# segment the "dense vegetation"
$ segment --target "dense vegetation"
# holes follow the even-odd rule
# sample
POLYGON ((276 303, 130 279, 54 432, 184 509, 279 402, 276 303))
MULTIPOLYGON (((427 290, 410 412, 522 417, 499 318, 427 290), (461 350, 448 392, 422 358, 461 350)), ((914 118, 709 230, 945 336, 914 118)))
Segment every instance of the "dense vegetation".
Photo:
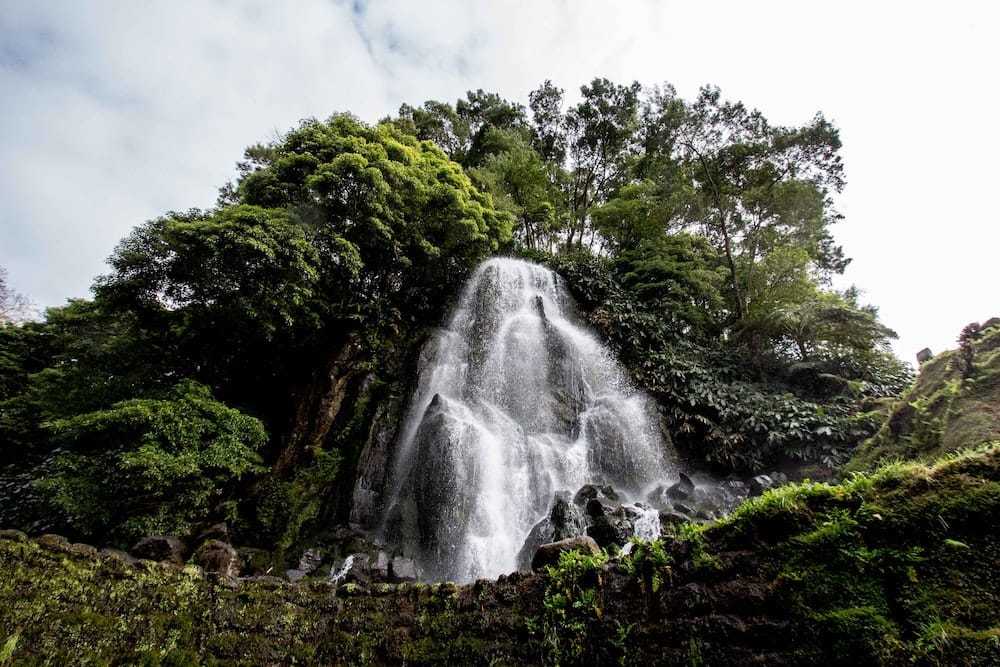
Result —
POLYGON ((784 457, 835 464, 879 427, 879 399, 897 394, 910 381, 908 370, 887 351, 892 335, 854 290, 835 292, 829 282, 849 261, 833 239, 834 195, 845 185, 838 132, 821 114, 798 127, 775 126, 760 113, 708 87, 687 101, 668 86, 649 90, 595 78, 573 104, 549 81, 531 94, 528 108, 479 90, 456 102, 408 106, 373 127, 346 114, 304 122, 271 144, 251 146, 213 209, 170 213, 135 227, 110 256, 110 272, 96 280, 92 298, 49 309, 43 321, 16 322, 6 314, 0 329, 0 463, 4 464, 5 523, 36 529, 57 527, 81 538, 123 544, 146 530, 184 531, 226 517, 246 541, 283 549, 347 513, 358 458, 389 398, 407 394, 425 332, 440 321, 461 281, 481 258, 498 253, 525 255, 552 264, 568 281, 590 321, 611 341, 637 381, 659 400, 672 437, 693 461, 725 470, 754 468, 784 457))

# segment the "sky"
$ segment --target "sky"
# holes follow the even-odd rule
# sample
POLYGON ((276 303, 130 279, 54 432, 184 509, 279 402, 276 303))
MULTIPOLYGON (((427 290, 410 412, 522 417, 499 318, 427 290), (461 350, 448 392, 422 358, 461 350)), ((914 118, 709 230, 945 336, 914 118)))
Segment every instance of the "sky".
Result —
POLYGON ((68 298, 84 296, 118 241, 135 225, 173 210, 210 207, 248 145, 273 139, 300 119, 347 111, 373 123, 406 103, 455 99, 479 87, 525 103, 529 92, 548 78, 571 93, 596 76, 651 86, 669 81, 687 98, 705 84, 719 85, 726 96, 760 109, 776 124, 803 124, 820 110, 840 128, 848 185, 836 202, 845 218, 834 234, 853 261, 837 286, 857 285, 899 336, 894 348, 905 361, 926 345, 937 351, 952 347, 962 326, 1000 314, 1000 226, 995 201, 1000 175, 1000 133, 994 125, 1000 102, 1000 3, 992 1, 698 1, 373 1, 301 0, 297 2, 0 0, 0 265, 9 269, 11 285, 41 306, 58 305, 68 298))

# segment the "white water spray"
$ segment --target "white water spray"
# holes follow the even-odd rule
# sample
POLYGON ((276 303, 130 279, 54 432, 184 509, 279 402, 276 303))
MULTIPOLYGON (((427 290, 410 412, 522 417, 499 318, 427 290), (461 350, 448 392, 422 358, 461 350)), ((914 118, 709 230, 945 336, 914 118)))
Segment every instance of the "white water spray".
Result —
MULTIPOLYGON (((417 560, 425 578, 464 581, 515 571, 518 553, 534 523, 546 515, 556 491, 572 491, 587 483, 610 484, 627 496, 636 497, 653 482, 666 477, 667 452, 651 400, 631 386, 623 369, 596 338, 576 322, 573 301, 555 273, 541 266, 514 259, 496 258, 481 264, 465 288, 448 325, 428 344, 414 396, 400 433, 385 505, 384 537, 417 560)), ((642 529, 653 536, 652 513, 642 529)))

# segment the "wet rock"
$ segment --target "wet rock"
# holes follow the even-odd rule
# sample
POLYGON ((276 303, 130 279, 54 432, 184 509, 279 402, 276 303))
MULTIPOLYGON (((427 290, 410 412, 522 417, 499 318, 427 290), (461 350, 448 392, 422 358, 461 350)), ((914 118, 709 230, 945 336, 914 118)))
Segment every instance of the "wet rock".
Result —
POLYGON ((659 518, 661 526, 661 530, 665 530, 669 527, 675 527, 690 522, 690 518, 678 512, 672 511, 659 511, 659 518))
POLYGON ((549 516, 552 529, 552 535, 549 541, 557 541, 579 535, 584 533, 587 523, 578 506, 569 502, 563 497, 557 496, 549 516))
POLYGON ((417 580, 417 572, 415 564, 412 559, 401 557, 396 557, 392 559, 390 566, 390 578, 396 582, 412 582, 417 580))
POLYGON ((375 411, 367 439, 360 455, 358 466, 358 475, 353 492, 350 519, 361 527, 371 529, 377 525, 382 516, 383 508, 383 498, 388 474, 392 469, 390 462, 403 407, 405 402, 402 396, 392 395, 381 401, 375 411))
POLYGON ((608 511, 605 505, 595 497, 587 502, 586 507, 586 514, 591 517, 597 517, 604 516, 608 511))
POLYGON ((395 541, 418 553, 421 563, 438 563, 444 573, 459 557, 459 552, 467 531, 481 482, 487 472, 480 469, 480 459, 474 451, 477 441, 474 429, 469 423, 453 413, 462 409, 439 394, 435 394, 423 417, 413 443, 415 464, 410 480, 412 487, 407 489, 399 506, 399 528, 413 532, 399 536, 403 539, 395 541))
POLYGON ((371 566, 370 571, 371 577, 377 581, 387 581, 390 576, 390 555, 384 551, 379 550, 371 566))
POLYGON ((530 569, 531 560, 540 546, 552 542, 552 537, 553 531, 550 519, 546 517, 537 522, 531 530, 526 538, 522 547, 518 554, 517 561, 519 570, 526 570, 530 569))
POLYGON ((137 558, 173 563, 179 565, 184 565, 187 549, 185 545, 179 538, 172 536, 149 536, 141 540, 130 549, 130 553, 137 558))
POLYGON ((775 480, 768 475, 762 474, 752 478, 749 483, 749 490, 750 496, 756 496, 760 495, 765 491, 775 486, 775 480))
POLYGON ((365 554, 355 554, 352 558, 351 565, 343 575, 339 582, 367 585, 372 581, 373 572, 371 559, 365 554))
POLYGON ((229 544, 217 539, 208 539, 196 551, 193 557, 194 562, 206 572, 216 573, 228 577, 234 577, 240 574, 241 566, 240 558, 235 548, 229 544))
POLYGON ((557 563, 561 553, 569 551, 580 551, 589 555, 595 555, 600 553, 600 548, 596 541, 588 536, 579 536, 542 545, 537 550, 531 562, 532 569, 536 571, 557 563))
POLYGON ((593 538, 600 547, 607 547, 613 544, 624 545, 634 532, 633 526, 627 519, 623 510, 619 508, 615 512, 596 517, 591 525, 587 528, 586 533, 589 537, 593 538))
POLYGON ((317 570, 322 563, 323 559, 322 551, 318 549, 312 548, 303 552, 296 569, 301 570, 307 574, 311 574, 317 570))
POLYGON ((695 488, 693 481, 685 473, 680 473, 678 481, 667 488, 665 495, 669 498, 677 500, 684 500, 691 496, 695 488))
POLYGON ((680 502, 675 502, 673 505, 674 512, 675 511, 685 515, 692 516, 694 515, 695 510, 690 506, 680 502))
POLYGON ((729 479, 722 482, 720 486, 730 494, 740 494, 745 495, 749 492, 747 484, 743 480, 735 479, 729 479))
POLYGON ((585 506, 591 499, 607 500, 605 501, 616 502, 620 499, 616 491, 609 485, 600 485, 586 484, 578 490, 573 499, 574 505, 585 506))
POLYGON ((691 497, 691 501, 698 509, 702 509, 708 511, 718 511, 722 509, 725 504, 725 495, 723 491, 717 487, 707 486, 702 486, 695 489, 691 497))

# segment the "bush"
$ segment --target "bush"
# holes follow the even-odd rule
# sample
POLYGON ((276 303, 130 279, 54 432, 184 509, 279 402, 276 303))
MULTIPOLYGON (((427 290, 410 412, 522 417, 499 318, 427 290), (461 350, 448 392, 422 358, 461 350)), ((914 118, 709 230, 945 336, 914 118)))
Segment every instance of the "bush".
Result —
POLYGON ((120 540, 130 540, 152 533, 185 534, 197 523, 227 512, 232 505, 226 502, 235 482, 246 475, 263 471, 256 451, 266 443, 267 435, 260 421, 214 400, 208 387, 190 381, 177 383, 164 399, 134 399, 115 404, 110 408, 51 422, 47 426, 61 450, 52 461, 51 472, 37 483, 53 504, 66 514, 69 524, 83 535, 108 534, 120 540))

